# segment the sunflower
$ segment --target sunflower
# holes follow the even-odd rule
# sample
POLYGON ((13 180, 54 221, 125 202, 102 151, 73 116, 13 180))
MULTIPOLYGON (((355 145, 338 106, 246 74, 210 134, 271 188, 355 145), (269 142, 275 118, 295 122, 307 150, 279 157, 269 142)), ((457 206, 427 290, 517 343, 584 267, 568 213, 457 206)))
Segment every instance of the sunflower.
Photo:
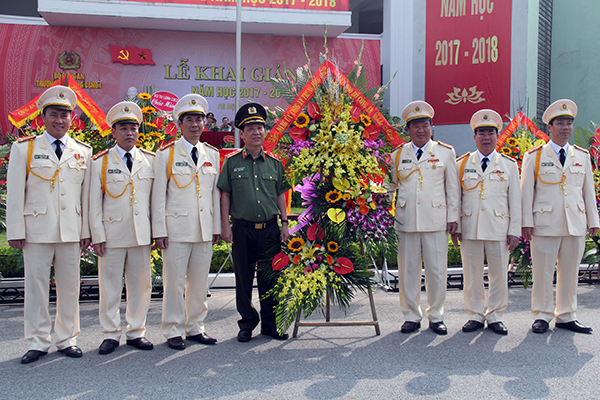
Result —
POLYGON ((147 93, 143 92, 145 93, 140 93, 138 96, 139 98, 143 100, 147 100, 151 98, 151 95, 148 93, 147 93))
POLYGON ((302 238, 292 238, 289 242, 287 246, 290 251, 295 252, 299 252, 302 248, 303 247, 305 242, 302 238))
POLYGON ((146 138, 144 134, 140 133, 138 137, 138 143, 140 144, 144 142, 146 138))
POLYGON ((153 131, 149 133, 150 136, 158 138, 162 138, 163 136, 160 132, 156 131, 153 131))
POLYGON ((328 192, 325 197, 325 200, 330 203, 335 203, 341 199, 342 197, 342 193, 339 191, 334 189, 328 192))
POLYGON ((150 106, 146 106, 148 107, 144 107, 141 109, 142 113, 147 114, 155 113, 157 111, 154 107, 150 106))
POLYGON ((506 142, 509 146, 513 146, 513 147, 518 145, 519 144, 519 140, 515 138, 511 137, 509 138, 508 138, 506 142))
POLYGON ((501 148, 501 152, 507 155, 511 154, 512 150, 508 147, 505 146, 501 148))
POLYGON ((294 125, 299 128, 303 128, 307 127, 310 121, 309 117, 308 115, 304 113, 300 113, 294 122, 294 125))
POLYGON ((364 114, 361 114, 360 116, 360 120, 363 124, 366 127, 371 125, 372 123, 372 121, 370 117, 364 114))
POLYGON ((342 199, 346 201, 350 199, 351 197, 352 196, 348 193, 344 193, 346 194, 343 194, 342 199))
POLYGON ((150 122, 145 122, 144 124, 147 126, 155 128, 157 128, 157 125, 150 122))
POLYGON ((334 253, 338 251, 339 250, 339 246, 335 241, 331 241, 327 243, 327 247, 328 251, 334 253))

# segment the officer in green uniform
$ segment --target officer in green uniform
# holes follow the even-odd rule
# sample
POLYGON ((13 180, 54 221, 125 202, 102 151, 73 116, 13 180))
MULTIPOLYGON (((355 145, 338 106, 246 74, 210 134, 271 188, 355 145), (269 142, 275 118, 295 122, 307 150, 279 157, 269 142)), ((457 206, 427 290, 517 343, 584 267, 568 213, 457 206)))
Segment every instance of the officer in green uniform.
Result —
POLYGON ((252 331, 261 321, 261 334, 280 340, 287 340, 288 334, 281 335, 277 332, 274 311, 275 302, 272 296, 263 299, 263 295, 273 287, 274 282, 264 279, 259 268, 257 277, 261 308, 260 316, 252 304, 252 286, 257 264, 264 257, 269 246, 280 241, 285 242, 289 236, 285 197, 284 193, 291 188, 284 175, 284 169, 280 160, 262 150, 262 145, 265 139, 265 125, 266 111, 263 106, 257 103, 248 103, 239 109, 235 117, 235 126, 240 129, 240 135, 245 143, 245 147, 230 155, 224 162, 217 186, 221 191, 222 238, 228 243, 233 242, 233 260, 236 279, 236 305, 241 318, 238 322, 240 330, 237 336, 238 341, 243 342, 251 341, 252 331), (282 225, 281 232, 277 222, 277 215, 280 215, 282 225), (230 226, 229 215, 233 223, 233 231, 230 226))

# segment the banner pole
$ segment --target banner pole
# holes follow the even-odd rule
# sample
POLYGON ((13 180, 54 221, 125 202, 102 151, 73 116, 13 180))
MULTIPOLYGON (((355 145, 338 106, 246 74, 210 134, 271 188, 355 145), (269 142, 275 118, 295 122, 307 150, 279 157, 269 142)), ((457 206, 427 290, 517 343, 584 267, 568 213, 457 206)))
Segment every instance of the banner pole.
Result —
MULTIPOLYGON (((237 0, 236 9, 236 72, 235 95, 235 105, 234 116, 239 108, 240 97, 241 67, 241 10, 242 0, 237 0)), ((240 140, 239 129, 235 126, 234 135, 234 148, 240 148, 240 140)))

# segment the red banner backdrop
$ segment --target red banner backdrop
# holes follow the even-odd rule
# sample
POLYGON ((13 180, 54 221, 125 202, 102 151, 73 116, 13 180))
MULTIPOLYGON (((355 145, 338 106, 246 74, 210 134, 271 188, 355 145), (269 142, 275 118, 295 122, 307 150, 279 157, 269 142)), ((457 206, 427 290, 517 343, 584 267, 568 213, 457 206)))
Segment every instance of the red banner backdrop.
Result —
POLYGON ((469 123, 472 113, 484 108, 494 109, 503 116, 508 115, 510 110, 511 27, 512 0, 427 0, 426 65, 425 100, 435 108, 435 124, 446 124, 469 123))
MULTIPOLYGON (((349 11, 349 0, 243 0, 242 7, 298 9, 334 11, 349 11)), ((127 1, 132 1, 150 3, 166 3, 189 4, 216 6, 236 6, 236 0, 124 0, 127 1)))
MULTIPOLYGON (((9 113, 22 107, 68 73, 97 105, 100 110, 107 111, 117 102, 133 98, 139 93, 151 90, 161 95, 161 103, 173 103, 164 96, 166 92, 179 98, 188 93, 196 93, 205 97, 217 121, 227 116, 231 121, 235 114, 235 34, 167 31, 134 29, 118 29, 0 24, 0 74, 3 78, 0 88, 0 135, 11 131, 13 127, 8 118, 9 113), (137 48, 150 50, 155 65, 124 64, 113 60, 110 47, 114 45, 120 46, 121 50, 133 46, 137 48)), ((302 36, 244 35, 242 39, 242 66, 240 96, 241 105, 252 100, 268 106, 287 106, 286 102, 270 82, 271 77, 295 77, 296 68, 306 64, 302 36)), ((360 39, 328 38, 328 52, 343 74, 351 71, 363 45, 360 39)), ((368 87, 373 87, 380 82, 379 40, 365 40, 361 60, 364 64, 368 87)), ((306 49, 311 60, 318 60, 319 52, 323 52, 323 37, 306 37, 306 49)))

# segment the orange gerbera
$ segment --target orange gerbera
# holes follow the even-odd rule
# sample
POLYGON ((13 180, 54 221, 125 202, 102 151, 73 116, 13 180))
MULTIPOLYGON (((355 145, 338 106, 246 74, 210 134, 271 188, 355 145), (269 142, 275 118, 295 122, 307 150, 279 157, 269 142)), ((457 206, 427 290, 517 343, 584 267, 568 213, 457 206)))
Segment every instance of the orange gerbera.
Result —
POLYGON ((356 204, 360 205, 358 206, 363 206, 366 202, 366 200, 364 198, 360 197, 359 196, 356 200, 356 204))
POLYGON ((359 208, 359 212, 364 215, 368 214, 369 210, 369 207, 365 205, 363 205, 359 208))

